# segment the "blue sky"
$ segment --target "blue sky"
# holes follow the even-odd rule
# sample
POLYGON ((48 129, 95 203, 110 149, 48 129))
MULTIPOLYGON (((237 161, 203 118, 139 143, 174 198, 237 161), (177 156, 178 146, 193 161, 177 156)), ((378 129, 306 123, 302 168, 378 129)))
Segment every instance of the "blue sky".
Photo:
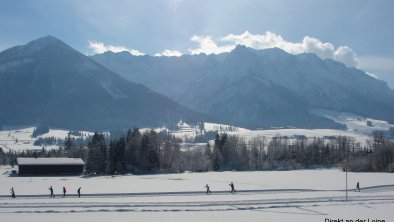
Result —
POLYGON ((324 58, 333 58, 350 66, 354 66, 376 75, 381 79, 388 81, 389 85, 394 89, 394 27, 394 0, 376 0, 372 1, 360 0, 333 0, 329 1, 311 0, 159 0, 140 1, 120 0, 66 0, 1 0, 0 5, 0 51, 16 45, 24 44, 29 41, 47 35, 53 35, 85 54, 89 55, 108 50, 116 51, 127 50, 134 54, 167 55, 174 55, 200 53, 218 53, 231 50, 236 44, 243 44, 255 48, 280 47, 291 53, 313 52, 324 58))

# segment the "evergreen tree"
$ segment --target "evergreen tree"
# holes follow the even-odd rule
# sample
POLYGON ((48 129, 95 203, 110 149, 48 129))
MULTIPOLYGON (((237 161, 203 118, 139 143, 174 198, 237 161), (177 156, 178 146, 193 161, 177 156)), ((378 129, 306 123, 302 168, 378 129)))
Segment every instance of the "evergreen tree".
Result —
POLYGON ((214 171, 219 171, 221 169, 222 161, 221 153, 220 149, 221 143, 221 139, 219 134, 216 134, 215 141, 212 154, 212 159, 211 157, 212 162, 212 166, 214 171))
POLYGON ((65 145, 65 150, 67 151, 71 149, 74 145, 74 140, 71 136, 71 135, 70 131, 69 131, 66 138, 65 137, 64 147, 65 145))
POLYGON ((116 142, 114 152, 114 156, 115 169, 117 173, 119 173, 124 174, 126 171, 126 140, 124 136, 121 136, 116 142))
POLYGON ((246 145, 245 141, 242 140, 239 145, 240 149, 239 157, 239 163, 237 167, 240 170, 246 170, 250 169, 249 162, 250 157, 249 156, 249 152, 246 145))
POLYGON ((126 171, 126 155, 125 157, 126 151, 125 153, 126 140, 124 136, 121 136, 119 139, 111 140, 109 149, 108 154, 107 166, 107 170, 106 170, 108 174, 119 174, 117 173, 124 174, 126 171))
POLYGON ((159 169, 160 165, 160 144, 161 144, 159 135, 153 130, 151 130, 149 134, 149 138, 150 138, 149 142, 148 151, 148 155, 149 169, 159 169))
POLYGON ((164 145, 163 149, 161 153, 161 160, 160 158, 161 169, 170 171, 171 172, 176 172, 180 171, 181 167, 181 158, 180 141, 174 137, 169 135, 165 137, 164 145))
POLYGON ((205 146, 204 155, 209 156, 207 157, 211 157, 212 153, 212 151, 211 146, 209 142, 207 142, 205 146))
POLYGON ((161 143, 159 135, 153 130, 149 131, 151 132, 147 132, 143 133, 141 143, 141 148, 140 148, 138 165, 140 169, 147 171, 150 171, 154 169, 159 169, 160 167, 160 145, 161 143))
POLYGON ((106 169, 106 173, 111 175, 115 174, 116 169, 115 168, 116 163, 115 162, 115 156, 116 156, 115 152, 116 148, 115 149, 116 143, 116 141, 115 140, 111 140, 109 145, 108 154, 106 169))
POLYGON ((90 143, 88 145, 88 154, 86 167, 86 171, 92 173, 102 173, 106 172, 107 158, 107 147, 104 135, 100 133, 95 132, 90 143))
POLYGON ((208 161, 207 162, 208 166, 207 164, 206 170, 208 171, 212 169, 212 151, 211 146, 209 142, 207 142, 205 146, 204 153, 204 155, 208 161))
POLYGON ((149 140, 149 136, 147 133, 143 133, 141 141, 141 144, 138 161, 138 168, 142 170, 148 170, 149 168, 148 156, 150 139, 149 140))
POLYGON ((259 161, 260 157, 258 147, 256 141, 252 141, 251 148, 250 165, 250 169, 253 170, 257 170, 259 167, 259 161))
POLYGON ((138 162, 139 154, 141 147, 142 136, 138 128, 134 128, 133 130, 129 130, 126 137, 126 160, 128 164, 134 166, 134 167, 138 166, 138 162))

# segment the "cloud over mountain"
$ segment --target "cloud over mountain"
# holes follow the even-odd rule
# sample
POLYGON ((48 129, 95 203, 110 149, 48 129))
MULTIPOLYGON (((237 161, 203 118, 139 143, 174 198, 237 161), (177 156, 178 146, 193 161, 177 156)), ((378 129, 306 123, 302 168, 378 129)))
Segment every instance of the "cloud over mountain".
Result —
POLYGON ((356 55, 350 47, 344 46, 335 47, 332 43, 324 42, 316 38, 305 36, 301 42, 290 42, 285 40, 281 35, 268 31, 263 34, 252 34, 246 30, 244 33, 238 35, 236 34, 231 34, 215 39, 210 36, 199 36, 195 35, 190 40, 198 43, 198 48, 189 49, 190 54, 197 54, 201 53, 210 54, 218 54, 232 51, 236 45, 244 45, 251 48, 258 49, 263 49, 276 47, 282 49, 291 54, 309 53, 313 53, 324 59, 329 58, 339 61, 350 67, 357 67, 358 63, 356 55))
POLYGON ((138 56, 142 56, 146 54, 134 49, 130 49, 123 46, 105 45, 103 42, 91 41, 89 43, 89 48, 91 49, 96 53, 103 53, 109 51, 116 52, 114 53, 119 52, 126 51, 133 55, 138 56))
POLYGON ((154 56, 175 56, 177 57, 182 56, 182 53, 176 50, 172 50, 166 49, 164 51, 160 52, 154 54, 154 56))
POLYGON ((194 49, 188 49, 188 51, 192 54, 198 54, 202 53, 209 54, 218 54, 231 51, 235 48, 235 44, 228 45, 224 45, 220 46, 213 40, 211 36, 200 36, 194 35, 190 40, 194 42, 198 43, 199 47, 194 49))
MULTIPOLYGON (((299 42, 294 42, 286 41, 281 35, 268 31, 263 34, 253 34, 247 31, 241 34, 229 34, 222 37, 216 38, 212 36, 195 35, 191 37, 190 41, 198 44, 197 48, 189 48, 188 50, 190 54, 218 54, 231 51, 238 45, 243 45, 255 49, 280 48, 291 54, 313 53, 323 59, 329 58, 343 63, 349 67, 359 67, 359 62, 356 53, 348 46, 342 46, 335 47, 334 44, 327 42, 323 42, 317 38, 306 36, 299 42)), ((102 42, 93 41, 89 42, 89 48, 96 53, 103 53, 107 51, 117 52, 126 51, 133 55, 140 56, 145 54, 135 49, 130 49, 123 46, 106 45, 102 42)), ((166 49, 166 50, 154 54, 154 56, 181 56, 182 52, 175 50, 166 49)))

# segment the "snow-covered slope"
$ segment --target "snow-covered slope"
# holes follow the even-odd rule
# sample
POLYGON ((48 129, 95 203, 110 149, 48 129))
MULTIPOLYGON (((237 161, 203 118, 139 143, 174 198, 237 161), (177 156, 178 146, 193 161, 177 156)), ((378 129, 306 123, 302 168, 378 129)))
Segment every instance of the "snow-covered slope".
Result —
POLYGON ((372 118, 368 118, 358 115, 352 113, 344 112, 339 112, 331 110, 317 109, 312 111, 314 114, 324 116, 328 118, 332 119, 337 122, 346 125, 349 131, 363 134, 367 135, 371 135, 372 131, 377 130, 387 131, 392 127, 394 127, 394 125, 390 124, 386 121, 378 120, 372 118))
POLYGON ((187 125, 187 129, 185 132, 180 126, 180 130, 171 132, 174 135, 179 138, 186 139, 191 139, 197 136, 202 135, 208 132, 213 132, 226 133, 232 135, 237 135, 247 140, 255 138, 265 138, 268 142, 274 137, 281 136, 288 137, 289 141, 296 138, 305 137, 309 139, 320 138, 324 138, 328 139, 339 136, 345 136, 353 138, 354 140, 362 145, 366 145, 367 140, 371 139, 372 132, 376 130, 387 131, 394 126, 386 121, 362 117, 362 116, 350 113, 333 111, 331 110, 318 109, 310 111, 316 115, 320 115, 333 120, 338 123, 345 125, 347 128, 346 130, 324 129, 302 129, 290 127, 267 129, 262 129, 252 130, 245 128, 224 124, 214 123, 203 123, 203 127, 201 125, 194 127, 187 125))
MULTIPOLYGON (((41 135, 34 139, 32 136, 35 127, 15 127, 4 130, 0 131, 0 147, 4 150, 2 151, 8 152, 9 150, 19 152, 26 150, 35 150, 42 149, 42 146, 34 146, 34 142, 39 138, 46 138, 53 137, 57 139, 61 139, 64 140, 67 136, 69 132, 68 130, 56 129, 50 129, 48 133, 41 135)), ((85 138, 94 134, 92 132, 84 131, 80 131, 81 136, 69 135, 73 138, 85 138)), ((53 145, 49 146, 45 146, 46 149, 57 149, 60 147, 57 145, 53 145)))
POLYGON ((233 130, 225 130, 230 128, 228 125, 214 124, 204 124, 210 129, 217 130, 217 128, 219 132, 225 132, 232 135, 237 135, 248 140, 255 138, 265 138, 268 142, 274 137, 280 136, 287 137, 290 142, 296 138, 305 137, 309 139, 320 138, 330 138, 338 136, 344 136, 351 137, 362 145, 366 145, 366 140, 370 139, 370 135, 358 132, 341 130, 325 129, 304 129, 290 128, 288 129, 284 128, 264 130, 250 130, 243 128, 236 128, 233 130))

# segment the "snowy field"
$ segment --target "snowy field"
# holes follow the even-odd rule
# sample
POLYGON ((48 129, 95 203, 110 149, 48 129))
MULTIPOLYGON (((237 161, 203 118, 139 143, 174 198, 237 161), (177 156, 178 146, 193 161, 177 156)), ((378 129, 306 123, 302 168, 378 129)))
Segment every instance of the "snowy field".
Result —
POLYGON ((348 129, 347 131, 359 133, 360 134, 369 135, 375 130, 389 130, 390 127, 394 127, 394 125, 389 124, 387 121, 378 120, 370 118, 366 118, 355 114, 344 112, 338 112, 329 110, 321 109, 315 109, 317 110, 312 110, 312 113, 334 120, 336 122, 341 123, 347 125, 348 129), (369 121, 371 125, 368 126, 367 123, 369 121))
POLYGON ((348 173, 349 193, 348 197, 349 201, 345 202, 345 173, 337 169, 327 169, 284 171, 250 172, 220 172, 146 175, 106 176, 85 178, 76 176, 71 177, 25 177, 9 176, 10 167, 0 167, 0 221, 55 221, 59 222, 68 221, 208 221, 319 221, 326 222, 325 219, 346 219, 356 221, 356 219, 394 221, 394 174, 384 173, 348 173), (56 199, 50 199, 48 188, 51 184, 55 188, 56 199), (229 182, 234 182, 237 193, 232 195, 229 191, 229 182), (14 187, 17 197, 11 200, 9 192, 10 187, 14 187), (64 185, 68 189, 68 195, 64 199, 60 193, 64 185), (360 180, 361 192, 354 192, 354 185, 360 180), (212 193, 209 195, 205 194, 205 183, 210 185, 212 193), (78 187, 82 187, 82 197, 78 198, 75 194, 78 187))
POLYGON ((324 129, 306 129, 292 128, 264 129, 251 130, 244 128, 222 124, 216 123, 204 123, 204 129, 202 130, 198 127, 194 127, 182 122, 178 124, 179 130, 171 133, 180 139, 188 139, 193 138, 202 133, 209 131, 217 131, 223 133, 227 133, 231 135, 237 135, 247 140, 258 138, 266 138, 267 142, 279 135, 288 137, 290 142, 295 138, 300 136, 304 136, 309 139, 313 139, 318 137, 323 138, 327 138, 339 136, 345 136, 353 138, 355 142, 359 143, 364 146, 367 145, 367 140, 371 139, 371 135, 374 130, 388 130, 394 126, 385 121, 362 117, 351 113, 341 112, 320 109, 318 110, 312 110, 312 113, 331 119, 339 123, 344 124, 349 128, 346 130, 324 129), (367 122, 372 124, 368 126, 367 122))
MULTIPOLYGON (((370 136, 373 130, 389 130, 389 128, 394 126, 384 121, 364 117, 349 113, 318 109, 320 110, 311 110, 314 114, 326 117, 332 119, 337 122, 347 125, 348 130, 318 129, 297 129, 299 128, 254 130, 216 123, 204 123, 203 129, 198 126, 193 126, 181 121, 178 124, 178 129, 171 131, 164 127, 153 129, 157 132, 166 131, 178 138, 182 139, 185 143, 181 144, 183 150, 205 145, 205 143, 189 143, 186 141, 194 139, 197 136, 212 131, 224 132, 233 135, 237 135, 243 138, 247 141, 256 138, 266 138, 267 142, 278 135, 288 137, 290 143, 295 137, 304 136, 309 139, 318 138, 329 138, 339 136, 353 137, 355 141, 365 146, 367 140, 372 138, 370 136), (367 126, 369 121, 371 125, 367 126)), ((36 139, 31 137, 34 127, 16 127, 3 129, 0 133, 0 147, 7 152, 8 150, 19 151, 37 149, 41 149, 41 146, 34 146, 33 144, 36 139)), ((68 135, 68 130, 56 129, 51 129, 48 133, 38 136, 43 138, 52 137, 60 139, 64 139, 68 135)), ((94 134, 93 132, 80 131, 84 137, 94 134)), ((58 145, 44 147, 47 149, 57 149, 58 145)), ((145 132, 152 129, 144 128, 140 132, 145 132)))
MULTIPOLYGON (((277 135, 288 136, 290 139, 301 135, 311 139, 319 137, 321 138, 325 137, 346 136, 354 138, 356 142, 365 145, 367 139, 370 139, 369 134, 363 133, 356 131, 347 131, 327 129, 283 129, 261 130, 251 130, 243 128, 235 127, 231 130, 228 130, 230 126, 221 124, 211 123, 205 123, 205 129, 203 133, 210 131, 218 131, 222 133, 225 132, 231 135, 237 135, 247 140, 247 141, 254 138, 266 138, 267 142, 277 135)), ((34 127, 29 127, 27 128, 20 128, 0 131, 0 147, 6 152, 9 150, 20 152, 26 150, 35 150, 33 149, 41 150, 42 146, 33 146, 34 142, 37 138, 31 137, 34 127)), ((201 133, 201 130, 197 128, 193 128, 184 123, 179 130, 170 132, 174 136, 183 140, 192 139, 201 133)), ((52 137, 64 140, 68 133, 68 130, 54 129, 50 129, 49 133, 38 136, 44 138, 52 137)), ((181 145, 186 149, 204 145, 206 143, 185 143, 181 145)), ((48 150, 53 149, 58 149, 59 147, 55 145, 44 147, 48 150)), ((82 131, 83 135, 89 136, 94 134, 91 132, 82 131)), ((164 130, 169 131, 165 128, 157 128, 156 131, 159 132, 164 130)), ((151 129, 141 129, 142 133, 151 129)))
MULTIPOLYGON (((38 137, 45 138, 53 137, 58 139, 62 139, 64 140, 67 136, 69 131, 60 129, 51 129, 48 133, 41 135, 36 138, 32 138, 32 134, 35 128, 36 127, 25 127, 13 127, 5 129, 0 132, 0 147, 6 152, 10 150, 20 152, 26 150, 40 150, 43 148, 40 146, 34 146, 34 142, 38 137)), ((94 134, 91 132, 81 131, 79 132, 84 136, 82 137, 86 137, 94 134)), ((55 145, 44 147, 49 150, 52 149, 58 149, 59 147, 55 145)), ((79 138, 79 137, 71 135, 71 137, 75 138, 79 138)))

